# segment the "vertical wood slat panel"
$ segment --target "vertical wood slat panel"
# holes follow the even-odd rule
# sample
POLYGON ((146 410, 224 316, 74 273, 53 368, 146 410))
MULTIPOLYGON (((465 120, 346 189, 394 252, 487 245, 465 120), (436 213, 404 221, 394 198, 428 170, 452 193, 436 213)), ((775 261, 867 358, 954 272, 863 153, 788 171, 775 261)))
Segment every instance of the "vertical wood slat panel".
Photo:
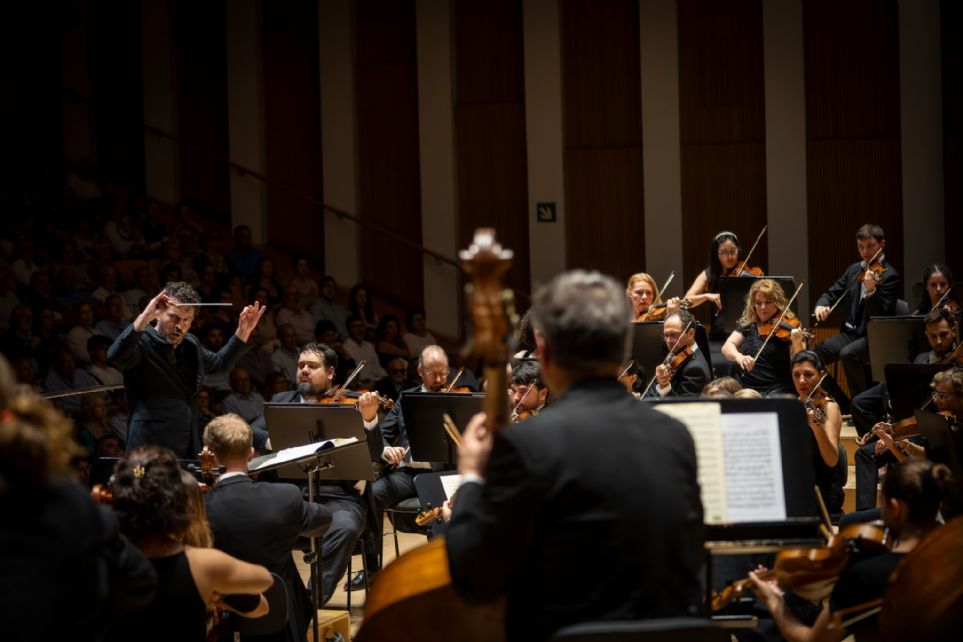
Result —
POLYGON ((960 240, 963 236, 963 151, 963 3, 952 0, 941 0, 941 31, 943 94, 943 110, 944 188, 946 232, 945 258, 957 281, 963 280, 963 253, 960 249, 960 240))
POLYGON ((902 206, 899 109, 898 8, 895 1, 878 2, 859 0, 849 3, 810 0, 804 4, 805 77, 807 113, 807 186, 811 283, 808 294, 812 304, 838 278, 846 266, 858 259, 853 235, 859 226, 870 221, 882 226, 887 236, 886 257, 902 272, 902 206))
POLYGON ((595 268, 612 275, 619 281, 644 267, 644 209, 642 159, 639 17, 638 3, 631 1, 597 3, 584 0, 564 0, 562 4, 562 30, 563 126, 566 212, 565 223, 567 264, 568 268, 595 268))
MULTIPOLYGON (((762 8, 759 0, 719 3, 708 0, 679 0, 678 9, 682 211, 684 235, 682 265, 684 283, 676 290, 682 293, 708 264, 708 252, 712 237, 721 230, 734 231, 747 253, 766 221, 765 110, 762 27, 762 8)), ((749 261, 769 273, 767 244, 762 240, 749 261)), ((701 321, 708 322, 709 308, 704 305, 697 313, 701 321)))
POLYGON ((178 136, 189 145, 180 145, 180 182, 181 200, 223 220, 229 220, 230 204, 229 170, 223 163, 195 150, 192 146, 211 151, 223 157, 228 155, 227 90, 226 79, 226 36, 224 0, 200 3, 183 0, 175 0, 173 15, 176 44, 176 75, 178 86, 178 136))
POLYGON ((505 278, 509 286, 524 291, 530 291, 529 237, 524 89, 523 78, 522 8, 520 0, 502 0, 495 2, 473 0, 454 4, 454 48, 456 88, 454 117, 460 247, 466 247, 475 228, 483 226, 494 227, 502 244, 514 251, 513 266, 505 278))
MULTIPOLYGON (((323 201, 320 113, 320 100, 317 19, 317 4, 309 3, 263 2, 262 6, 263 24, 262 40, 263 62, 265 165, 267 175, 283 183, 323 201)), ((306 256, 324 265, 324 236, 323 209, 288 191, 270 186, 266 188, 268 240, 272 245, 298 256, 306 256)))
MULTIPOLYGON (((362 0, 356 3, 356 65, 355 74, 357 107, 359 216, 420 245, 422 239, 421 230, 417 76, 415 44, 415 7, 413 1, 362 0)), ((362 230, 361 253, 361 279, 379 296, 407 308, 423 308, 423 274, 421 254, 373 231, 362 230)))

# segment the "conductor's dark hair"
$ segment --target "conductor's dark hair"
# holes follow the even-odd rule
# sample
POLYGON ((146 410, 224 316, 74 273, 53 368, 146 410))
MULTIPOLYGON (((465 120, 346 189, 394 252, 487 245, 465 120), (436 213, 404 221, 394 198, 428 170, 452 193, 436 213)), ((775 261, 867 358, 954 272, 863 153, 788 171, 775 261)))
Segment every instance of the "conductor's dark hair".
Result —
POLYGON ((188 283, 180 281, 175 281, 171 282, 167 282, 163 290, 164 294, 182 303, 188 303, 193 304, 201 302, 201 298, 195 289, 188 283))

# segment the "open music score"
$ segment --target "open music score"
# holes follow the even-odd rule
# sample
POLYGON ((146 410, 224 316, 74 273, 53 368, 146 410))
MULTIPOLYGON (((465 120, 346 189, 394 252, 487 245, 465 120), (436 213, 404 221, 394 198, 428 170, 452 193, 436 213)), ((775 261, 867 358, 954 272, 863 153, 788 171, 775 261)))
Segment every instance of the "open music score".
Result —
POLYGON ((787 514, 784 490, 778 415, 773 412, 723 413, 718 403, 695 402, 656 405, 656 409, 677 419, 686 425, 695 442, 698 467, 698 477, 706 524, 720 524, 732 522, 757 522, 786 520, 787 514))
POLYGON ((360 442, 354 437, 334 438, 285 449, 255 458, 250 463, 248 472, 257 472, 264 469, 274 468, 283 464, 299 462, 318 453, 360 442))

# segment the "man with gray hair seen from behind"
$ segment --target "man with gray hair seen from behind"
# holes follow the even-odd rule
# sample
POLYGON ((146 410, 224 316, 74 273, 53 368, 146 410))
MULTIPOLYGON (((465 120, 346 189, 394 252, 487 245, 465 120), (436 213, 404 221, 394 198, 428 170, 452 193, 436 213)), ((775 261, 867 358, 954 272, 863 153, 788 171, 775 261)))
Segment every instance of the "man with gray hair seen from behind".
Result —
POLYGON ((193 287, 183 282, 169 282, 110 346, 108 353, 109 362, 123 372, 129 407, 127 447, 129 451, 142 444, 155 444, 171 449, 177 457, 195 459, 201 447, 195 398, 201 387, 204 373, 229 372, 247 349, 246 341, 266 309, 257 302, 244 308, 240 314, 236 331, 217 353, 209 351, 189 332, 200 297, 193 287))
POLYGON ((557 402, 527 421, 492 432, 484 414, 475 415, 463 432, 458 468, 463 477, 448 529, 447 548, 454 589, 469 602, 487 602, 507 593, 506 633, 509 640, 547 640, 561 627, 582 622, 687 616, 700 613, 699 572, 703 564, 703 516, 693 439, 681 423, 635 400, 617 380, 627 351, 629 308, 621 287, 610 278, 596 272, 574 271, 560 274, 534 295, 532 320, 542 374, 557 402))

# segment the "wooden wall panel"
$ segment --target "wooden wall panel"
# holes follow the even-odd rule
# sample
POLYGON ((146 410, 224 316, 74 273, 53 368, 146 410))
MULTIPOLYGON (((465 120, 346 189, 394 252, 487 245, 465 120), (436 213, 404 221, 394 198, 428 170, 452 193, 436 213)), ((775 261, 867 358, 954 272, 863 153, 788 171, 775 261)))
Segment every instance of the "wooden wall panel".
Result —
POLYGON ((596 268, 621 280, 644 267, 644 214, 639 47, 639 11, 637 1, 623 0, 600 3, 583 0, 563 0, 562 5, 562 33, 563 127, 566 212, 565 220, 567 265, 571 268, 596 268))
POLYGON ((467 247, 475 228, 482 226, 494 227, 502 244, 514 251, 513 266, 506 278, 508 285, 524 292, 530 291, 529 236, 524 88, 523 76, 522 9, 520 0, 501 0, 494 2, 472 0, 454 4, 455 109, 454 115, 459 233, 459 247, 467 247))
MULTIPOLYGON (((317 22, 317 7, 315 3, 266 1, 261 3, 263 67, 265 172, 271 179, 323 201, 318 43, 317 22)), ((268 242, 296 256, 306 256, 324 266, 324 214, 322 208, 287 190, 268 185, 266 191, 268 242)))
MULTIPOLYGON (((355 4, 356 46, 356 66, 355 70, 358 146, 359 215, 364 219, 420 245, 421 235, 418 109, 415 38, 415 6, 413 1, 361 0, 355 4)), ((389 237, 370 230, 361 230, 361 278, 375 294, 406 308, 423 307, 423 283, 422 254, 400 245, 389 237)))
POLYGON ((902 273, 902 208, 899 111, 898 12, 897 1, 855 0, 844 4, 823 0, 808 0, 804 4, 805 79, 807 114, 807 155, 810 285, 807 292, 811 303, 837 279, 846 266, 858 259, 853 235, 859 226, 870 221, 882 226, 887 236, 887 257, 902 273))
MULTIPOLYGON (((683 235, 682 282, 676 291, 683 292, 706 266, 711 238, 720 231, 728 230, 737 234, 746 253, 766 222, 765 115, 761 1, 754 0, 720 3, 709 0, 678 0, 681 171, 683 235)), ((763 240, 752 255, 750 264, 760 266, 769 273, 767 245, 763 240)), ((700 319, 708 321, 708 308, 699 310, 700 319)))
POLYGON ((173 0, 173 19, 175 38, 178 115, 178 134, 184 143, 179 147, 181 200, 217 219, 230 223, 230 192, 228 168, 224 163, 196 150, 194 146, 228 157, 228 141, 226 63, 226 16, 224 0, 208 2, 194 2, 190 0, 173 0))
POLYGON ((963 252, 960 248, 960 241, 963 237, 963 170, 963 3, 953 0, 942 0, 941 5, 941 27, 943 102, 944 189, 946 229, 946 259, 957 281, 963 281, 963 252))

